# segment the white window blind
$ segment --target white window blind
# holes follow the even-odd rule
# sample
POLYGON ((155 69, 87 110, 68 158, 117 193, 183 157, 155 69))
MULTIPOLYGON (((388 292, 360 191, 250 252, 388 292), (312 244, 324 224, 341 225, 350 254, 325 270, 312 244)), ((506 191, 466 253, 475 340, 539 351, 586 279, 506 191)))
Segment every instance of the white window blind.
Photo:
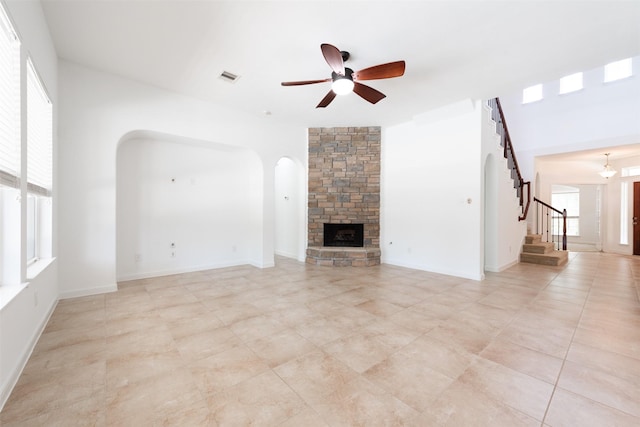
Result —
POLYGON ((50 196, 52 187, 52 105, 36 72, 31 60, 29 60, 27 74, 27 179, 29 192, 46 196, 50 196))
POLYGON ((20 43, 8 17, 0 3, 0 184, 19 188, 18 174, 20 161, 20 43))

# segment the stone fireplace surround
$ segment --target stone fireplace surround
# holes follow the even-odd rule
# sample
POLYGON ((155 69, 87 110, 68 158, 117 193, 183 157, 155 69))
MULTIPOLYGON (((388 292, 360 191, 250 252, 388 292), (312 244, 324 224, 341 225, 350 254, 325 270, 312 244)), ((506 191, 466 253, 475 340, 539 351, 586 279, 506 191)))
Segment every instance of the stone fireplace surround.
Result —
POLYGON ((306 262, 311 264, 335 266, 371 266, 380 264, 380 173, 381 127, 340 127, 338 128, 309 128, 308 133, 309 152, 308 225, 308 240, 306 262), (323 240, 324 223, 350 224, 355 222, 364 224, 363 238, 364 242, 363 247, 323 247, 323 240))

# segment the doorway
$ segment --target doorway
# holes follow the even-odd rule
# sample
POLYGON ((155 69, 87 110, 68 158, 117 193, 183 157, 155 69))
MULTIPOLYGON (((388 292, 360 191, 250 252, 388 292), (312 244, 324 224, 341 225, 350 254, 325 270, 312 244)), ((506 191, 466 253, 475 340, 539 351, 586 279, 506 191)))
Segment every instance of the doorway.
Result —
POLYGON ((633 255, 640 255, 640 190, 640 182, 634 182, 633 195, 633 255))

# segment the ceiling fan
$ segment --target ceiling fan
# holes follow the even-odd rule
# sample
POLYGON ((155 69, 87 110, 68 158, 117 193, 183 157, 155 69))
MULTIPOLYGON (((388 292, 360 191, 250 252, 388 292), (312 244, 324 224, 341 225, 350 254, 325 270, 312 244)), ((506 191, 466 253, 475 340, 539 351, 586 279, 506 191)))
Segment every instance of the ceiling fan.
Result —
POLYGON ((344 66, 344 62, 348 60, 350 56, 348 52, 342 51, 330 44, 321 44, 321 50, 326 61, 332 69, 332 77, 327 79, 285 82, 280 83, 283 86, 296 86, 328 82, 332 82, 332 88, 326 96, 325 96, 315 108, 323 108, 329 105, 338 94, 341 95, 349 93, 353 91, 361 97, 371 103, 375 104, 386 96, 382 93, 370 87, 359 82, 359 81, 391 78, 402 76, 405 70, 405 61, 399 61, 382 64, 363 69, 355 72, 351 69, 344 66))

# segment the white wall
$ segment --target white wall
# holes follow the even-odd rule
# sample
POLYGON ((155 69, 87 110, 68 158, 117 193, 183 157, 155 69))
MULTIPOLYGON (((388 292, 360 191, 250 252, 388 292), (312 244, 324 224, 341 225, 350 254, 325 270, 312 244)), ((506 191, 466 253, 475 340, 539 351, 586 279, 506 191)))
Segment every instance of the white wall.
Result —
MULTIPOLYGON (((56 303, 58 298, 58 260, 53 260, 44 270, 30 280, 27 286, 22 288, 11 300, 0 309, 0 408, 4 405, 56 303)), ((57 58, 40 3, 15 0, 4 1, 21 40, 24 53, 31 57, 48 92, 53 105, 54 132, 53 139, 54 167, 53 185, 54 202, 55 204, 58 184, 55 172, 58 139, 56 135, 58 98, 57 77, 57 58)), ((53 231, 53 256, 57 253, 57 234, 56 230, 57 206, 54 204, 53 231)))
POLYGON ((286 156, 296 159, 304 164, 306 153, 306 129, 278 124, 273 118, 233 111, 202 101, 183 96, 112 75, 62 61, 59 70, 59 89, 61 94, 59 138, 62 142, 59 155, 60 185, 59 203, 64 212, 59 222, 60 234, 66 237, 59 242, 61 297, 67 297, 114 290, 116 285, 116 150, 119 141, 131 131, 151 131, 178 137, 250 149, 257 153, 262 163, 262 175, 250 183, 251 198, 260 198, 260 206, 250 211, 250 223, 258 232, 252 237, 248 257, 251 264, 261 267, 273 266, 274 242, 273 230, 274 214, 274 167, 279 158, 286 156))
POLYGON ((262 167, 258 156, 252 151, 236 147, 197 144, 168 136, 150 135, 124 141, 119 146, 117 160, 117 280, 125 280, 250 263, 249 254, 261 249, 249 247, 260 243, 252 237, 261 231, 252 229, 251 212, 260 208, 261 198, 252 196, 251 177, 262 178, 262 167))
POLYGON ((303 177, 306 172, 302 167, 290 158, 281 158, 275 166, 275 252, 279 255, 305 261, 305 246, 306 240, 304 230, 306 226, 306 209, 300 209, 307 205, 305 186, 306 181, 303 177))
POLYGON ((500 138, 496 132, 495 123, 491 118, 490 108, 483 104, 482 113, 482 157, 484 163, 484 270, 496 272, 502 271, 518 262, 527 229, 527 222, 518 220, 522 213, 517 192, 514 187, 514 181, 504 155, 504 149, 500 144, 500 138))
POLYGON ((534 160, 535 156, 570 152, 621 145, 640 143, 640 79, 638 75, 640 68, 640 57, 634 57, 633 68, 635 75, 629 78, 609 83, 603 83, 604 71, 603 67, 584 71, 584 89, 568 94, 558 95, 559 81, 549 82, 531 82, 532 84, 543 83, 544 99, 540 101, 522 105, 522 92, 500 95, 510 133, 516 149, 519 163, 526 179, 534 179, 534 160))
POLYGON ((483 277, 483 244, 482 240, 483 214, 481 139, 481 107, 479 102, 464 101, 426 114, 411 122, 383 129, 381 168, 381 246, 383 263, 397 265, 479 280, 483 277))
MULTIPOLYGON (((597 149, 602 149, 601 153, 607 152, 607 147, 640 144, 640 79, 637 74, 640 69, 640 57, 633 57, 634 77, 603 84, 604 67, 584 71, 584 88, 577 92, 559 95, 559 81, 544 82, 544 99, 534 103, 522 105, 522 92, 500 96, 521 169, 526 179, 534 180, 537 175, 541 188, 533 189, 544 201, 550 200, 550 184, 575 184, 602 185, 601 237, 603 251, 625 254, 632 254, 632 247, 619 244, 620 218, 620 178, 619 174, 608 180, 602 178, 596 173, 601 170, 605 160, 603 155, 592 161, 577 160, 573 161, 552 162, 539 156, 597 149)), ((609 162, 618 169, 626 162, 633 159, 620 159, 609 162)), ((534 215, 530 215, 529 222, 533 225, 534 215)))

